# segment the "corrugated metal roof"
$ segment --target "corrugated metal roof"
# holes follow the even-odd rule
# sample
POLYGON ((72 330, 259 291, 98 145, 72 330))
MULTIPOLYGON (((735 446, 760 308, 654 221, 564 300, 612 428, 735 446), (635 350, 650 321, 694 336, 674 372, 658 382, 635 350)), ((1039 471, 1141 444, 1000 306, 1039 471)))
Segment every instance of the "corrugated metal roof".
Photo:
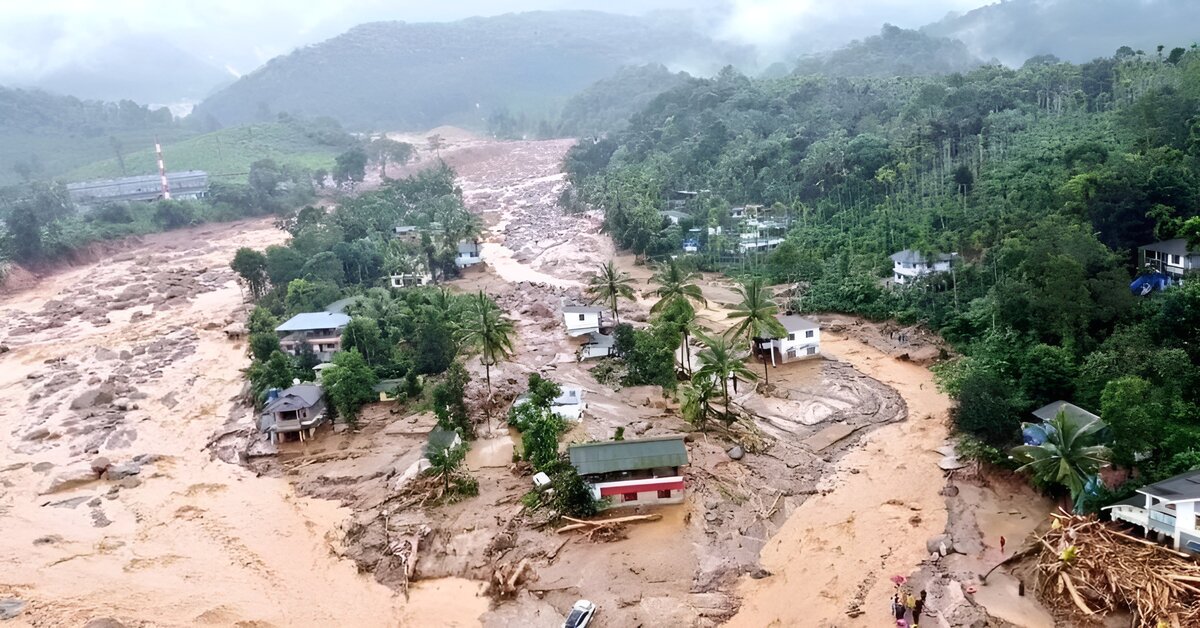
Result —
POLYGON ((1163 499, 1168 502, 1187 501, 1200 499, 1200 470, 1193 470, 1138 489, 1138 493, 1144 493, 1163 499))
POLYGON ((627 471, 682 466, 688 463, 687 451, 683 436, 667 436, 651 438, 573 445, 569 447, 569 455, 572 464, 581 475, 599 474, 620 471, 627 471))
POLYGON ((592 313, 599 314, 604 312, 603 308, 584 306, 564 306, 562 309, 564 313, 592 313))
POLYGON ((819 329, 819 324, 809 319, 796 315, 776 315, 777 320, 782 324, 785 329, 790 332, 800 331, 812 329, 819 329))
POLYGON ((263 412, 270 413, 292 411, 310 407, 317 403, 321 399, 322 390, 319 386, 312 384, 298 384, 281 392, 279 397, 263 408, 263 412))
POLYGON ((1060 411, 1064 412, 1068 418, 1093 420, 1101 418, 1099 416, 1063 400, 1058 400, 1044 406, 1032 412, 1032 414, 1043 421, 1049 421, 1055 418, 1060 411))
POLYGON ((349 316, 343 313, 331 312, 310 312, 298 314, 276 328, 276 332, 287 332, 331 329, 335 329, 347 325, 351 320, 349 316))
POLYGON ((934 261, 941 262, 952 260, 956 255, 955 253, 926 254, 910 249, 906 249, 890 255, 890 259, 895 262, 914 264, 922 263, 926 264, 934 261))
POLYGON ((1186 239, 1181 238, 1177 238, 1161 242, 1145 245, 1139 248, 1143 250, 1147 250, 1176 255, 1185 256, 1195 254, 1200 254, 1200 252, 1192 252, 1188 250, 1188 243, 1186 239))

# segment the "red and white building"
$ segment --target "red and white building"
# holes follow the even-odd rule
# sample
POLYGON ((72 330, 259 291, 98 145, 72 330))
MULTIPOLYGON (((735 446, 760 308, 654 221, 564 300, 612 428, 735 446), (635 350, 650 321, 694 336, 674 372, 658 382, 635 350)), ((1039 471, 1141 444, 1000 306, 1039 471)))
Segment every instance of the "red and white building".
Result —
POLYGON ((590 486, 594 497, 606 500, 609 507, 682 503, 685 498, 685 483, 680 469, 688 464, 687 448, 682 435, 579 444, 568 447, 571 464, 590 486))

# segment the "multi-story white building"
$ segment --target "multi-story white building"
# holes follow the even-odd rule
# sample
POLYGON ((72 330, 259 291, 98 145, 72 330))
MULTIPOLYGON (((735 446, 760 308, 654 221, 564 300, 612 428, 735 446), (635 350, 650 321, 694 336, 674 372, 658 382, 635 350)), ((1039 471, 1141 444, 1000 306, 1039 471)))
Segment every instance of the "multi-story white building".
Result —
POLYGON ((910 249, 906 249, 889 256, 893 263, 893 281, 899 285, 908 284, 925 275, 950 271, 952 261, 957 257, 957 253, 927 254, 910 249))

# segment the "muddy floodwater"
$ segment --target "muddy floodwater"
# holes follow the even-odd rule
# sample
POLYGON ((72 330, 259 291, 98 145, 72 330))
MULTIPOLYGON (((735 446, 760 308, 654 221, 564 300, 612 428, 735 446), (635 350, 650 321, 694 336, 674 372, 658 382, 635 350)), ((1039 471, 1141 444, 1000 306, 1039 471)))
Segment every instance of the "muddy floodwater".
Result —
POLYGON ((139 246, 50 277, 31 290, 0 296, 5 322, 4 341, 10 348, 0 370, 0 414, 7 428, 0 433, 0 596, 25 600, 25 612, 6 625, 80 626, 96 616, 148 621, 157 626, 249 626, 424 625, 430 609, 454 609, 461 626, 487 609, 474 583, 450 581, 415 587, 409 602, 358 573, 353 563, 337 556, 347 511, 333 502, 298 497, 287 480, 257 476, 244 468, 214 459, 204 445, 227 421, 243 418, 246 410, 233 400, 242 388, 245 344, 227 339, 220 329, 235 318, 243 297, 227 264, 237 246, 279 243, 287 235, 263 221, 205 227, 149 237, 139 246), (98 479, 89 469, 101 457, 131 474, 121 479, 98 479))
MULTIPOLYGON (((564 213, 556 201, 566 183, 560 166, 572 140, 495 142, 450 129, 437 130, 449 142, 439 155, 456 169, 468 208, 484 220, 484 266, 470 269, 451 288, 486 291, 516 324, 515 356, 489 370, 497 406, 466 458, 466 467, 479 483, 478 497, 436 507, 389 507, 419 458, 434 417, 386 404, 369 405, 355 431, 325 429, 312 441, 282 444, 275 456, 251 456, 245 446, 253 412, 240 401, 247 361, 245 340, 227 337, 225 327, 245 320, 247 305, 228 265, 237 247, 283 243, 287 235, 263 219, 155 235, 0 297, 2 340, 11 350, 0 359, 0 543, 0 597, 23 600, 24 612, 6 626, 78 626, 108 616, 135 626, 559 626, 574 600, 588 597, 601 607, 594 626, 876 626, 891 594, 891 575, 912 573, 928 556, 925 541, 951 526, 936 449, 946 445, 949 399, 936 390, 929 370, 845 333, 823 332, 822 358, 773 368, 763 395, 746 386, 735 395, 765 448, 732 460, 731 442, 715 431, 701 433, 681 420, 676 401, 657 388, 603 385, 575 355, 579 342, 562 334, 561 304, 582 301, 581 288, 597 265, 610 259, 634 277, 638 296, 621 305, 621 319, 639 325, 649 320, 651 269, 615 252, 598 212, 564 213), (654 510, 662 519, 629 527, 610 543, 556 532, 554 521, 537 521, 521 503, 531 481, 512 465, 521 437, 502 422, 505 409, 533 371, 585 391, 586 418, 562 437, 566 443, 688 433, 687 502, 654 510), (394 540, 422 538, 412 582, 398 576, 394 540), (520 589, 506 598, 485 593, 486 583, 519 564, 527 568, 520 589)), ((978 505, 971 535, 1022 537, 1044 516, 1045 505, 1015 506, 992 489, 963 490, 959 502, 978 505)), ((729 279, 710 274, 699 280, 710 303, 698 311, 697 324, 714 334, 729 328, 728 306, 738 300, 729 279)), ((1015 597, 1002 573, 979 600, 1013 623, 1041 625, 1041 609, 1015 597)), ((961 568, 978 571, 1001 557, 979 540, 961 568)), ((471 402, 483 399, 483 368, 468 356, 471 402)), ((403 176, 434 161, 425 156, 390 175, 403 176)))

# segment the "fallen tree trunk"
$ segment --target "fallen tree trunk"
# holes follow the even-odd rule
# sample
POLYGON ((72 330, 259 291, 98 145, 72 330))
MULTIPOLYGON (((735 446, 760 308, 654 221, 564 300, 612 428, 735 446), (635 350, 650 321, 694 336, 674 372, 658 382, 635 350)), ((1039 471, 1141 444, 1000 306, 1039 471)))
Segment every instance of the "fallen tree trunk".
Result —
POLYGON ((555 531, 559 534, 575 530, 611 526, 617 526, 627 523, 660 520, 662 516, 659 514, 650 514, 648 515, 636 515, 603 520, 598 520, 588 521, 565 516, 562 518, 574 523, 560 527, 555 531))

